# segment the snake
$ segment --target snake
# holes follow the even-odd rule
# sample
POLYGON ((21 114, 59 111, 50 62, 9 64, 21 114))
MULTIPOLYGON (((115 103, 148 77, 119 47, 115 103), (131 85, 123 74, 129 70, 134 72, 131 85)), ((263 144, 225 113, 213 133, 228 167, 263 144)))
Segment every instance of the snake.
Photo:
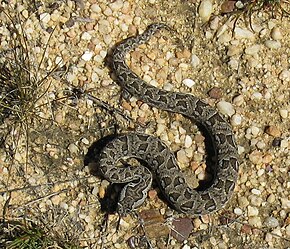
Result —
POLYGON ((233 132, 230 125, 220 113, 213 107, 191 94, 164 90, 149 84, 132 71, 126 63, 126 55, 140 45, 148 42, 155 33, 162 29, 170 29, 169 25, 162 23, 153 23, 147 27, 143 33, 132 36, 120 41, 112 50, 110 66, 116 82, 120 85, 121 89, 152 107, 174 113, 178 113, 196 123, 206 131, 212 144, 213 156, 211 165, 206 166, 211 169, 213 177, 209 185, 203 188, 192 188, 179 168, 175 155, 164 142, 154 136, 139 132, 119 133, 102 148, 98 160, 98 167, 103 177, 112 183, 119 183, 124 185, 119 195, 116 210, 122 217, 135 210, 143 204, 152 185, 153 178, 157 182, 162 194, 170 206, 178 212, 193 215, 199 215, 208 214, 224 207, 233 193, 237 179, 239 166, 237 148, 233 132), (138 160, 142 164, 138 166, 119 164, 122 160, 131 158, 138 160))

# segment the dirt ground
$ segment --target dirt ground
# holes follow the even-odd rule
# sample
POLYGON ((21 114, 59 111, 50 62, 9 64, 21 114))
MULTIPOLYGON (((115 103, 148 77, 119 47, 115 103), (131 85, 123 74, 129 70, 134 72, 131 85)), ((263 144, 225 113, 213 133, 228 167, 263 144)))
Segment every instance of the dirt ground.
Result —
POLYGON ((35 96, 35 102, 28 118, 20 119, 13 113, 1 123, 0 172, 0 208, 2 219, 8 221, 31 222, 41 227, 49 237, 56 238, 59 243, 66 242, 85 248, 258 248, 290 248, 290 202, 289 198, 290 132, 290 17, 271 17, 266 7, 259 11, 242 15, 221 15, 221 2, 204 0, 205 10, 201 13, 199 1, 128 0, 50 1, 41 2, 13 1, 3 1, 0 13, 0 51, 10 51, 15 39, 11 32, 13 22, 26 41, 31 67, 28 71, 39 84, 29 93, 35 96), (145 44, 136 49, 127 57, 129 66, 148 83, 167 90, 184 92, 197 96, 213 106, 226 116, 233 129, 238 146, 240 166, 238 181, 233 195, 224 209, 212 214, 199 217, 182 215, 171 209, 159 195, 158 189, 151 190, 145 202, 137 211, 139 219, 133 214, 120 219, 117 214, 106 215, 101 209, 101 204, 109 183, 100 177, 93 175, 87 163, 89 150, 94 142, 108 135, 135 130, 158 136, 176 153, 181 169, 190 172, 197 179, 203 179, 206 153, 203 142, 204 138, 195 124, 178 115, 168 113, 152 108, 133 97, 123 100, 121 89, 111 77, 105 61, 113 46, 124 38, 142 32, 150 23, 162 22, 168 24, 175 32, 162 31, 145 44), (185 228, 178 226, 178 220, 185 224, 185 228), (9 19, 5 13, 9 13, 13 18, 9 19), (42 83, 41 78, 48 74, 42 83))

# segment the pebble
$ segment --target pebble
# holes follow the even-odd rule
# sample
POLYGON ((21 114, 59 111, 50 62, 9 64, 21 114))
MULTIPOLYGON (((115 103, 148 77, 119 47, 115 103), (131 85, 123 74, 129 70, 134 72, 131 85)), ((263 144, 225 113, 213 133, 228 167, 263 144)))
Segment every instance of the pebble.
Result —
POLYGON ((259 150, 256 150, 252 151, 249 155, 249 159, 252 163, 257 164, 261 164, 263 160, 263 156, 262 152, 258 151, 259 150))
POLYGON ((280 109, 279 112, 280 116, 284 119, 286 119, 288 116, 288 110, 284 109, 280 109))
POLYGON ((281 135, 281 133, 278 127, 271 125, 267 127, 266 126, 265 132, 270 135, 274 137, 280 137, 281 135))
POLYGON ((267 40, 266 42, 265 40, 265 46, 271 49, 277 49, 281 48, 281 43, 278 41, 271 40, 267 40))
POLYGON ((208 21, 213 11, 213 5, 211 0, 203 0, 200 5, 198 11, 199 14, 201 18, 201 20, 203 23, 208 21))
POLYGON ((44 23, 48 23, 50 20, 50 14, 48 13, 41 13, 39 17, 42 22, 44 23))
POLYGON ((235 112, 235 111, 232 104, 228 102, 224 101, 221 101, 217 103, 217 109, 223 114, 228 116, 232 116, 235 112))
POLYGON ((213 87, 208 93, 211 98, 216 99, 220 99, 222 97, 223 93, 222 89, 217 87, 213 87))
POLYGON ((242 116, 239 114, 234 114, 231 118, 231 123, 234 127, 235 126, 241 125, 242 121, 242 116))
POLYGON ((245 53, 249 55, 253 55, 257 54, 260 50, 261 46, 257 44, 253 45, 245 49, 245 53))
POLYGON ((244 29, 237 27, 234 30, 235 38, 240 39, 253 39, 255 37, 254 33, 247 29, 244 29))
POLYGON ((261 218, 256 216, 252 216, 251 218, 250 216, 248 220, 249 224, 250 225, 258 228, 262 227, 262 225, 261 218))
POLYGON ((183 84, 190 88, 194 86, 196 84, 195 81, 194 81, 191 79, 184 79, 182 82, 183 84))
POLYGON ((244 214, 243 213, 242 209, 238 208, 235 208, 234 211, 235 214, 240 216, 240 215, 244 214))
POLYGON ((183 149, 182 149, 178 151, 177 154, 177 158, 178 162, 183 163, 184 163, 184 164, 189 162, 189 159, 186 155, 186 151, 183 149))
POLYGON ((185 136, 184 144, 185 148, 190 148, 192 144, 192 138, 188 135, 185 136))
POLYGON ((249 204, 249 202, 246 197, 242 196, 238 198, 238 202, 240 207, 243 208, 247 207, 249 204))
POLYGON ((286 69, 284 69, 284 71, 283 69, 279 75, 279 79, 283 81, 288 82, 290 81, 290 71, 286 69))
POLYGON ((271 30, 271 37, 275 40, 281 40, 283 37, 282 33, 280 29, 281 28, 275 27, 271 30))
POLYGON ((85 61, 90 61, 93 55, 93 52, 89 51, 85 51, 83 55, 80 57, 85 61))
POLYGON ((261 191, 257 189, 252 189, 251 192, 256 195, 261 195, 261 191))
POLYGON ((77 146, 75 144, 71 143, 68 147, 68 151, 69 150, 71 154, 77 154, 79 150, 77 146))
POLYGON ((194 68, 198 66, 200 64, 200 60, 197 55, 193 54, 192 53, 191 60, 191 64, 194 68))
POLYGON ((236 96, 233 100, 233 104, 237 106, 241 106, 244 102, 244 96, 243 95, 240 95, 236 96))
POLYGON ((267 217, 264 222, 264 225, 269 228, 275 228, 279 226, 279 221, 274 217, 267 217))
POLYGON ((247 207, 248 211, 248 216, 256 216, 260 213, 259 212, 258 208, 250 206, 247 207))
POLYGON ((173 237, 177 240, 182 242, 188 238, 193 229, 193 225, 191 219, 189 218, 181 218, 177 219, 174 219, 172 223, 172 224, 174 228, 171 233, 173 237))

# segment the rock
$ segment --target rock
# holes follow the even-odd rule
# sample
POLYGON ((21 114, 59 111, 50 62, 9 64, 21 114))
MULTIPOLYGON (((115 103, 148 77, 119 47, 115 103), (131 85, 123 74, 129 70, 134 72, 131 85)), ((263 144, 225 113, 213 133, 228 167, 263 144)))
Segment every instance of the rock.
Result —
POLYGON ((90 61, 93 55, 93 52, 89 51, 85 51, 85 53, 80 57, 85 61, 90 61))
POLYGON ((279 226, 279 221, 274 217, 267 217, 264 222, 264 225, 269 228, 275 228, 279 226))
POLYGON ((249 159, 252 163, 257 164, 261 164, 263 159, 263 155, 262 152, 258 151, 259 150, 255 150, 249 154, 249 159))
POLYGON ((271 40, 267 40, 266 42, 265 40, 265 46, 271 49, 277 49, 281 48, 281 43, 278 41, 271 40))
POLYGON ((286 69, 282 70, 282 71, 279 75, 279 79, 283 81, 288 82, 290 81, 290 71, 286 69))
POLYGON ((223 101, 218 102, 217 105, 218 110, 223 114, 228 116, 232 116, 235 112, 235 111, 232 104, 228 102, 221 100, 223 101))
POLYGON ((281 135, 281 133, 278 127, 271 125, 267 127, 266 126, 265 132, 270 135, 274 137, 280 137, 281 135))
POLYGON ((171 235, 177 240, 182 242, 182 241, 186 240, 193 229, 193 225, 191 219, 187 218, 181 218, 177 219, 174 219, 172 223, 173 228, 171 232, 171 235))
POLYGON ((260 213, 259 212, 258 208, 250 206, 248 206, 248 216, 256 216, 260 213))
POLYGON ((280 29, 278 27, 274 27, 271 31, 271 37, 275 40, 280 40, 284 37, 283 36, 280 29))
POLYGON ((193 67, 197 67, 200 63, 200 59, 194 54, 192 54, 191 59, 191 64, 193 67))
POLYGON ((140 217, 143 221, 145 231, 148 238, 156 238, 165 237, 169 236, 170 230, 166 224, 163 215, 161 215, 159 211, 154 209, 149 209, 151 210, 145 210, 140 212, 140 217))
POLYGON ((190 88, 194 86, 195 85, 195 81, 194 81, 191 79, 185 79, 181 82, 188 87, 190 87, 190 88))
POLYGON ((201 18, 201 20, 203 23, 208 21, 213 11, 213 5, 211 1, 212 0, 203 0, 200 5, 198 11, 199 14, 201 18))
POLYGON ((217 87, 213 87, 208 93, 211 98, 216 99, 220 99, 222 97, 223 93, 222 89, 217 87))

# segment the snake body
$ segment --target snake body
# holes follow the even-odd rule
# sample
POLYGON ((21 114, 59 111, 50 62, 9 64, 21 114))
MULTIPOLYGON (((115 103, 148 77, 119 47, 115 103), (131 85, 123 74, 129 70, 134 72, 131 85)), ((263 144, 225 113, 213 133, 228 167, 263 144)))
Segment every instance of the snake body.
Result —
POLYGON ((229 199, 234 189, 238 173, 238 163, 237 148, 231 127, 219 113, 213 108, 201 100, 189 94, 162 90, 148 84, 131 71, 125 61, 125 55, 141 44, 145 43, 160 29, 168 29, 167 24, 151 24, 142 34, 125 39, 116 45, 112 53, 112 70, 116 77, 119 85, 133 96, 151 106, 170 112, 179 113, 201 125, 208 132, 215 153, 214 164, 209 166, 214 170, 213 179, 210 186, 205 189, 194 189, 189 186, 179 168, 174 155, 161 140, 153 136, 134 132, 118 135, 102 149, 99 159, 99 168, 104 177, 109 181, 115 183, 124 183, 125 185, 121 192, 118 203, 117 212, 121 215, 125 215, 138 207, 144 202, 152 182, 152 177, 155 177, 162 192, 172 207, 183 213, 198 215, 209 213, 222 208, 229 199), (121 158, 136 158, 146 167, 127 166, 115 167, 121 158))

